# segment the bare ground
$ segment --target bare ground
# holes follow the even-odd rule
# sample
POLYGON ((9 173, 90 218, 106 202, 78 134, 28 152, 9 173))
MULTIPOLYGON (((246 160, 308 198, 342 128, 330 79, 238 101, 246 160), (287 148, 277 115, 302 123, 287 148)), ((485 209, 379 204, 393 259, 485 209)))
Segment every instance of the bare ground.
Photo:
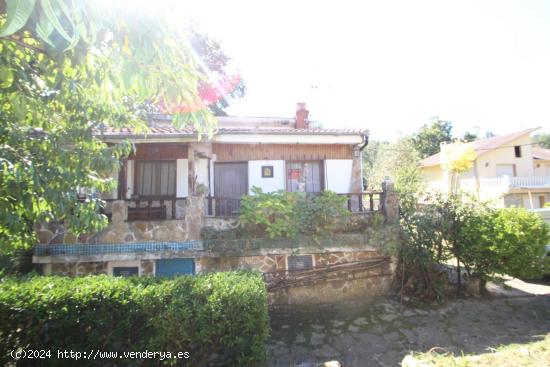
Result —
POLYGON ((509 285, 502 287, 500 297, 490 297, 479 299, 459 299, 439 308, 414 309, 405 307, 394 301, 383 299, 369 303, 345 303, 308 307, 275 309, 271 314, 272 334, 269 344, 268 366, 316 366, 326 361, 337 360, 345 367, 354 366, 398 366, 403 358, 412 351, 425 352, 436 346, 450 352, 479 354, 500 345, 512 343, 525 343, 540 340, 550 331, 550 295, 532 295, 524 290, 511 295, 504 292, 514 290, 509 285))

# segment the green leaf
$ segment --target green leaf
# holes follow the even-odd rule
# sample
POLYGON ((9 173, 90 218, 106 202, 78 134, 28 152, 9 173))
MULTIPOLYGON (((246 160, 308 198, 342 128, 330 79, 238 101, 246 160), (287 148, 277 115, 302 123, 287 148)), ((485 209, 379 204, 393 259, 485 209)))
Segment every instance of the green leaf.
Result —
POLYGON ((13 83, 14 77, 13 71, 10 68, 3 66, 1 67, 0 68, 0 88, 4 89, 7 88, 11 87, 12 83, 13 83))
POLYGON ((50 46, 54 48, 56 47, 52 40, 50 39, 50 35, 51 35, 54 29, 53 25, 41 14, 39 17, 39 19, 36 23, 36 25, 35 29, 38 36, 45 42, 50 46))
POLYGON ((7 18, 0 31, 0 37, 6 37, 13 34, 22 28, 27 22, 34 8, 36 0, 6 0, 7 8, 7 18))
POLYGON ((54 27, 57 32, 70 43, 65 50, 67 50, 74 47, 78 41, 78 35, 71 16, 69 11, 63 1, 52 0, 41 0, 41 5, 45 15, 49 21, 54 27), (63 26, 52 5, 53 1, 57 6, 56 8, 60 8, 67 19, 71 24, 73 31, 73 36, 69 35, 63 26))

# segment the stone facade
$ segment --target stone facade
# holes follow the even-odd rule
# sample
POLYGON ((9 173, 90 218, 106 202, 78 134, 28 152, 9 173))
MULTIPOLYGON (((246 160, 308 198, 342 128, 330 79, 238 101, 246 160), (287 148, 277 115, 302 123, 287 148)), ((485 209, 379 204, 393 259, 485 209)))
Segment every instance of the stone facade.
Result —
MULTIPOLYGON (((351 272, 345 269, 328 272, 326 276, 311 281, 270 291, 270 304, 311 304, 332 302, 384 295, 390 290, 394 268, 389 260, 379 267, 351 272)), ((224 271, 243 269, 257 270, 263 273, 265 278, 288 274, 287 257, 296 253, 289 251, 285 254, 281 251, 281 253, 260 255, 222 256, 203 257, 196 259, 198 263, 197 267, 201 272, 224 271)), ((330 269, 332 265, 355 264, 367 260, 384 260, 389 259, 376 250, 353 250, 349 249, 332 249, 318 253, 301 250, 300 254, 312 254, 314 269, 330 269)))
MULTIPOLYGON (((139 266, 139 274, 155 276, 157 260, 181 258, 193 259, 196 273, 245 269, 257 270, 263 274, 270 290, 270 303, 275 304, 302 304, 330 302, 383 295, 389 291, 395 262, 387 255, 395 252, 401 241, 400 229, 396 224, 398 220, 397 198, 388 182, 383 200, 384 217, 379 213, 371 213, 367 216, 352 216, 352 221, 365 221, 359 227, 360 233, 335 235, 308 243, 305 238, 300 242, 292 241, 269 243, 261 241, 259 245, 247 240, 235 245, 234 241, 222 241, 204 249, 196 248, 192 250, 106 254, 72 255, 51 255, 32 258, 34 262, 43 264, 45 273, 75 276, 90 274, 111 274, 114 266, 139 266), (302 270, 289 269, 288 258, 294 255, 311 255, 312 268, 307 267, 302 270), (277 281, 276 287, 272 287, 273 279, 277 281)), ((127 221, 127 201, 114 201, 110 203, 111 222, 107 229, 97 234, 77 237, 66 232, 61 226, 44 225, 36 231, 42 243, 97 243, 101 244, 158 241, 175 241, 200 240, 202 228, 221 230, 237 227, 237 218, 213 218, 204 216, 204 195, 190 195, 181 209, 185 215, 179 219, 148 221, 127 221)))
MULTIPOLYGON (((386 294, 391 287, 393 267, 389 263, 379 267, 353 272, 345 270, 327 273, 327 276, 313 281, 272 290, 269 295, 270 304, 305 304, 324 303, 372 297, 386 294)), ((245 269, 261 271, 266 279, 275 275, 287 274, 287 257, 294 255, 291 251, 287 253, 267 254, 261 254, 234 256, 226 256, 222 254, 210 253, 194 257, 197 272, 202 273, 245 269)), ((44 273, 71 276, 110 274, 110 261, 92 261, 88 262, 68 261, 45 264, 44 273)), ((377 250, 359 251, 331 251, 327 252, 307 253, 312 255, 315 268, 324 268, 329 269, 331 265, 353 263, 369 259, 373 260, 385 259, 377 250)), ((140 276, 155 276, 155 259, 139 260, 140 276)), ((116 266, 125 266, 123 261, 115 261, 116 266)), ((134 266, 135 261, 131 261, 131 265, 126 266, 134 266)))
POLYGON ((204 228, 217 231, 233 229, 237 227, 239 224, 238 218, 230 216, 231 217, 204 217, 204 228))
POLYGON ((41 244, 76 243, 127 243, 149 241, 175 241, 198 240, 203 226, 204 196, 198 195, 189 197, 184 201, 176 201, 176 217, 181 219, 135 221, 127 221, 128 210, 127 201, 120 200, 109 202, 107 209, 111 216, 111 222, 106 229, 99 233, 76 236, 67 231, 62 225, 42 224, 37 230, 37 235, 41 244))
MULTIPOLYGON (((72 276, 97 275, 109 275, 109 262, 105 261, 98 261, 94 262, 61 262, 47 264, 48 269, 45 270, 46 274, 50 274, 72 276)), ((141 260, 140 263, 141 273, 140 271, 141 276, 154 276, 154 261, 150 260, 141 260)))
POLYGON ((50 267, 49 271, 52 274, 65 275, 71 276, 92 275, 99 275, 103 274, 107 275, 108 266, 108 262, 67 262, 63 263, 57 263, 47 264, 51 266, 50 267))

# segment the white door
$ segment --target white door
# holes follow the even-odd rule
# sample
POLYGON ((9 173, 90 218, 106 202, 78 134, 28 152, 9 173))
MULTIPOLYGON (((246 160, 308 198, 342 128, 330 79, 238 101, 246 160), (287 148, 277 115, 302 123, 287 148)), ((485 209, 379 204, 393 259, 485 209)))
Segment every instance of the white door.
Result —
POLYGON ((508 176, 512 177, 515 176, 515 165, 511 164, 497 164, 496 167, 496 175, 497 177, 508 176))

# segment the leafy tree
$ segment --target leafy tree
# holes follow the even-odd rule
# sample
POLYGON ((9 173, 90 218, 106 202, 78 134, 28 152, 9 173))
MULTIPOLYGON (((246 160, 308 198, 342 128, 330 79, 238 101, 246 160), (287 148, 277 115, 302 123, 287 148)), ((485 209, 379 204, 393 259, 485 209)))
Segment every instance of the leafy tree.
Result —
POLYGON ((456 192, 459 181, 459 174, 469 171, 472 168, 477 155, 471 144, 460 142, 455 142, 445 146, 441 153, 442 167, 446 170, 452 173, 452 191, 456 192))
POLYGON ((202 72, 208 75, 208 81, 201 81, 199 87, 199 92, 203 99, 209 101, 209 108, 215 116, 227 116, 225 110, 229 105, 231 99, 236 99, 241 98, 245 95, 246 89, 245 83, 239 74, 230 74, 228 70, 230 59, 223 51, 219 42, 206 34, 198 31, 196 27, 191 27, 188 31, 192 50, 198 55, 198 59, 201 60, 199 67, 202 72))
POLYGON ((155 12, 140 13, 136 7, 125 7, 118 2, 55 1, 12 0, 0 3, 0 148, 0 252, 9 253, 14 249, 28 246, 34 239, 33 226, 41 221, 63 222, 69 231, 75 234, 101 229, 108 222, 100 212, 103 203, 95 193, 112 189, 114 184, 110 174, 118 168, 119 160, 130 152, 130 143, 109 146, 91 135, 105 124, 116 127, 125 125, 144 130, 143 118, 149 107, 154 106, 164 112, 176 114, 175 123, 191 125, 202 131, 209 131, 215 121, 208 109, 209 101, 201 97, 200 86, 208 81, 208 76, 202 72, 190 47, 183 41, 185 34, 180 28, 155 12))
POLYGON ((536 134, 533 138, 535 145, 539 146, 540 147, 550 149, 550 134, 540 133, 541 134, 536 134))
POLYGON ((414 134, 412 138, 413 143, 422 158, 430 156, 439 152, 441 143, 452 141, 452 123, 449 121, 444 121, 436 117, 433 121, 422 126, 418 133, 414 134))
POLYGON ((413 141, 409 138, 403 138, 394 143, 372 141, 364 151, 363 156, 365 164, 364 170, 365 174, 365 179, 368 189, 375 190, 380 190, 382 182, 387 179, 394 181, 396 191, 399 193, 401 201, 404 201, 418 192, 422 190, 423 185, 421 172, 419 166, 420 157, 414 146, 413 141))
POLYGON ((478 139, 478 137, 477 133, 466 132, 462 138, 461 140, 465 142, 470 142, 474 141, 478 139))

